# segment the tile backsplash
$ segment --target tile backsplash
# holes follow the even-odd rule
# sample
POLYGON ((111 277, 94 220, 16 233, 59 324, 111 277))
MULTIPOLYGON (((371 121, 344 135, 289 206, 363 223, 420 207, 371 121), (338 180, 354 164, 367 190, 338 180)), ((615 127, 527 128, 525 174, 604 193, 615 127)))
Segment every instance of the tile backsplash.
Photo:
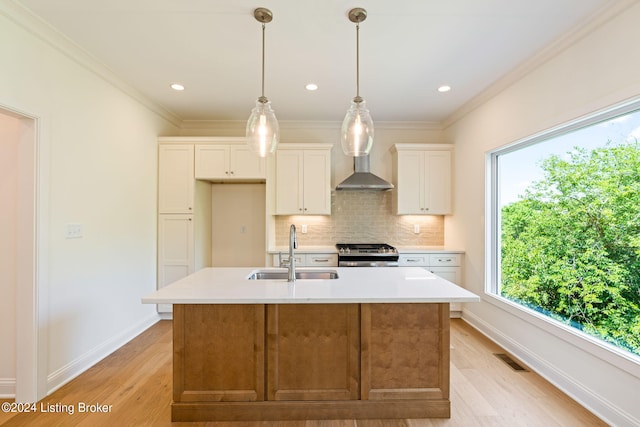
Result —
POLYGON ((293 216, 275 216, 275 241, 277 246, 288 246, 289 225, 296 224, 299 246, 332 246, 339 242, 359 243, 374 242, 382 242, 397 246, 440 246, 444 244, 444 217, 440 215, 396 215, 392 213, 392 191, 363 190, 353 191, 338 191, 332 190, 332 216, 313 216, 309 215, 293 216), (307 234, 301 233, 303 224, 307 226, 307 234), (414 232, 416 224, 419 228, 419 233, 414 232))

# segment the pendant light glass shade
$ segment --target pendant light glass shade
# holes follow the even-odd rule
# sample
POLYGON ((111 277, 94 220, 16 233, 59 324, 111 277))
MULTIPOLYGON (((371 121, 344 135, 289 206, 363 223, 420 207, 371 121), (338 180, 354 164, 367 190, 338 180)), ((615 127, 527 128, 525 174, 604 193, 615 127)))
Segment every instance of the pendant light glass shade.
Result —
POLYGON ((246 126, 246 137, 249 148, 260 157, 265 157, 275 152, 280 137, 279 125, 274 112, 269 101, 264 95, 265 43, 265 24, 272 21, 273 17, 271 11, 265 8, 258 8, 254 10, 254 16, 256 20, 262 23, 262 94, 256 102, 256 106, 252 110, 246 126))
POLYGON ((341 142, 343 151, 345 155, 356 157, 367 155, 371 150, 373 143, 374 131, 373 122, 365 101, 354 98, 342 124, 341 135, 341 142))
POLYGON ((372 147, 374 132, 373 122, 365 101, 359 94, 359 24, 366 19, 367 13, 365 9, 361 8, 354 8, 349 11, 348 16, 350 21, 356 23, 356 95, 353 99, 342 124, 341 135, 341 143, 344 154, 349 156, 358 157, 368 155, 372 147))
POLYGON ((265 98, 260 98, 256 101, 256 105, 253 109, 247 123, 246 130, 247 144, 252 151, 261 157, 265 157, 275 152, 279 139, 279 125, 274 112, 269 101, 265 98))

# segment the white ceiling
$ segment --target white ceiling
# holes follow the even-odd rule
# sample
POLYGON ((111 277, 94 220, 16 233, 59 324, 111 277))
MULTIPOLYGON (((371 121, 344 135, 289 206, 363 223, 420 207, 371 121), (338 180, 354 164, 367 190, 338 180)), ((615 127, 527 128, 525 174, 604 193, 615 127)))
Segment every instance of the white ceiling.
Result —
POLYGON ((24 5, 84 49, 145 96, 185 120, 246 120, 260 92, 261 24, 252 17, 255 7, 268 7, 275 17, 266 27, 266 71, 265 94, 272 103, 279 120, 308 120, 341 121, 356 91, 356 31, 346 14, 352 7, 365 7, 369 16, 360 26, 360 93, 367 102, 374 121, 405 121, 440 122, 514 68, 556 40, 585 23, 615 0, 226 0, 22 0, 24 5), (178 81, 187 87, 183 92, 173 91, 168 85, 178 81), (320 88, 314 92, 305 91, 305 83, 315 82, 320 88), (437 88, 445 83, 454 88, 448 93, 438 93, 437 88))

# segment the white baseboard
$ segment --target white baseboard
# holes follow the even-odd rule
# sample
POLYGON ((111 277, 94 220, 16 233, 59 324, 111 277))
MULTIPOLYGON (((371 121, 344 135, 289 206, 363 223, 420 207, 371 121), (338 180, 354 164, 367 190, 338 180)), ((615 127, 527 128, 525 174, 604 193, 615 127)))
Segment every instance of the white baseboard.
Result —
POLYGON ((16 378, 0 378, 0 399, 10 399, 15 398, 16 384, 16 378))
POLYGON ((627 426, 631 427, 640 426, 640 420, 616 406, 579 382, 558 369, 547 361, 538 357, 516 341, 504 334, 469 311, 463 311, 463 319, 481 333, 520 360, 531 369, 604 421, 613 426, 627 426))
POLYGON ((78 376, 115 351, 160 320, 160 316, 155 313, 137 324, 106 341, 49 375, 47 379, 47 396, 78 376))

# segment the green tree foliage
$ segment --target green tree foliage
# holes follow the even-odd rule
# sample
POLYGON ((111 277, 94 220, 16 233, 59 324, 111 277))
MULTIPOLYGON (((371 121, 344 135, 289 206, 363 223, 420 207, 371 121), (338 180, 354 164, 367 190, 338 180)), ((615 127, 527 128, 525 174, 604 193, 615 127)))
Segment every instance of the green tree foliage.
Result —
POLYGON ((610 145, 590 151, 577 148, 565 156, 551 156, 542 162, 543 178, 529 187, 519 201, 506 206, 501 210, 501 293, 504 297, 514 300, 635 353, 640 355, 640 145, 637 143, 617 146, 610 145))

